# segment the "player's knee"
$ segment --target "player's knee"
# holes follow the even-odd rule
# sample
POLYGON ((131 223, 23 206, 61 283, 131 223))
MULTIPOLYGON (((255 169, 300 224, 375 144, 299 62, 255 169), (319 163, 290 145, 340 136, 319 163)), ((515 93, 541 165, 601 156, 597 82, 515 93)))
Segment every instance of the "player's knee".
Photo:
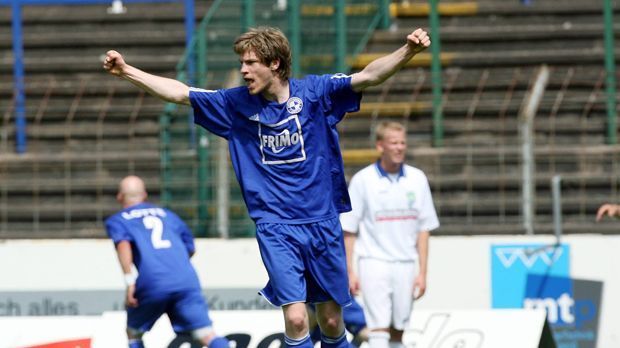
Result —
POLYGON ((344 329, 344 324, 342 316, 342 311, 339 305, 334 302, 327 302, 317 307, 317 320, 321 328, 324 333, 330 336, 338 336, 344 329))
POLYGON ((331 316, 329 317, 324 317, 320 325, 323 331, 326 333, 338 334, 344 326, 341 317, 337 316, 331 316))
POLYGON ((306 334, 308 331, 308 315, 306 309, 305 304, 301 303, 294 303, 283 307, 283 308, 287 333, 296 335, 301 334, 306 334))
POLYGON ((286 321, 287 327, 289 327, 295 331, 300 333, 308 330, 307 318, 305 314, 301 313, 287 313, 289 314, 285 317, 286 321))

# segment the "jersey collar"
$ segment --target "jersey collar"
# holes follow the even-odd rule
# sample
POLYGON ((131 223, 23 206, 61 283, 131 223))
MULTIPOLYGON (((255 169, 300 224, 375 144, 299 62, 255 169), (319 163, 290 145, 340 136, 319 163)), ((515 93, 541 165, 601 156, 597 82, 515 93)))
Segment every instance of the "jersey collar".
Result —
MULTIPOLYGON (((380 159, 375 162, 375 166, 378 173, 380 177, 384 177, 391 181, 392 181, 390 177, 387 172, 383 169, 380 163, 380 159)), ((404 171, 404 164, 401 164, 399 170, 397 180, 397 182, 400 178, 405 176, 404 171)))

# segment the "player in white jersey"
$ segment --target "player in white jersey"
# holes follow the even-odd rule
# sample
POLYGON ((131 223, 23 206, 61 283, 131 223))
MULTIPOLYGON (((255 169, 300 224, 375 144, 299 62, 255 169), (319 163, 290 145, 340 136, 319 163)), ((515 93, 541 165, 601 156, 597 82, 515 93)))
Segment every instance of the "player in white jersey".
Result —
POLYGON ((380 154, 379 160, 356 173, 350 181, 349 190, 353 211, 341 215, 341 223, 344 230, 350 288, 353 295, 361 290, 366 315, 367 325, 370 330, 369 341, 370 348, 402 347, 402 334, 408 323, 414 299, 422 296, 426 289, 429 232, 439 226, 427 178, 422 171, 404 163, 406 152, 406 130, 399 122, 381 122, 376 129, 376 147, 380 154), (358 257, 357 263, 353 261, 354 254, 358 257))

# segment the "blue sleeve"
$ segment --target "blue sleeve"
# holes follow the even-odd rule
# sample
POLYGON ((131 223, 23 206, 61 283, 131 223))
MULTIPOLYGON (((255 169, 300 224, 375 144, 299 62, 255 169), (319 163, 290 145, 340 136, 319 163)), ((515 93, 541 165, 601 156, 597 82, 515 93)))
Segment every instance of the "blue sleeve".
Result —
POLYGON ((228 139, 232 125, 231 113, 227 103, 226 90, 220 90, 214 91, 195 88, 190 88, 190 100, 194 113, 194 122, 216 135, 228 139))
POLYGON ((122 223, 115 219, 111 218, 106 221, 105 225, 108 236, 113 240, 114 244, 117 244, 122 241, 133 241, 133 237, 128 231, 122 223))
POLYGON ((167 211, 167 214, 171 214, 175 220, 176 231, 179 235, 182 240, 189 255, 193 254, 195 252, 195 248, 193 235, 191 230, 183 220, 175 214, 170 211, 167 211))
POLYGON ((323 75, 318 77, 316 94, 322 97, 324 107, 330 124, 333 125, 341 121, 347 112, 355 112, 359 110, 361 101, 362 94, 354 91, 351 86, 351 76, 343 74, 335 74, 331 75, 323 75))

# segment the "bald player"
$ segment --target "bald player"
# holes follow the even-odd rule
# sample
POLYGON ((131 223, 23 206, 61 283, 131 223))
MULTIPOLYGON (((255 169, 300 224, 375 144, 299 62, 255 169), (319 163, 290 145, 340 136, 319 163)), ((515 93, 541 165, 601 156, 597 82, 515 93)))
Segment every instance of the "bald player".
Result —
POLYGON ((105 223, 107 233, 114 242, 126 285, 127 332, 129 348, 143 348, 142 335, 150 329, 161 315, 167 314, 176 334, 190 335, 198 343, 211 348, 228 348, 228 339, 216 335, 212 328, 212 322, 209 317, 207 304, 202 294, 200 283, 190 259, 195 250, 192 233, 186 224, 172 211, 146 202, 147 194, 143 180, 136 176, 129 176, 121 180, 116 198, 122 206, 122 210, 109 217, 105 223))

